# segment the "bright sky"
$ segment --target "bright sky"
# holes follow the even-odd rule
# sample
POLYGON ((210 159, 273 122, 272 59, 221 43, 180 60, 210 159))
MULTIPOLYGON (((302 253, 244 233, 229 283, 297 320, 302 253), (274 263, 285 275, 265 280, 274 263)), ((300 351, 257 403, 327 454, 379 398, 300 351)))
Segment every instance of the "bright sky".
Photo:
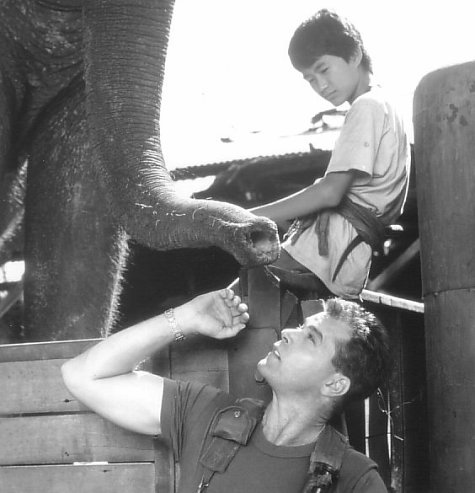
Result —
POLYGON ((298 24, 320 8, 331 8, 348 17, 360 31, 373 62, 376 79, 394 95, 411 125, 413 93, 420 79, 427 73, 440 67, 473 59, 473 19, 466 0, 439 1, 395 0, 331 0, 326 2, 310 0, 176 0, 166 70, 162 112, 161 132, 165 156, 169 169, 186 165, 219 161, 226 155, 220 151, 229 149, 230 145, 221 143, 219 137, 231 137, 245 145, 252 131, 259 131, 261 139, 297 133, 308 127, 312 115, 331 106, 318 97, 291 66, 287 54, 288 41, 298 24))

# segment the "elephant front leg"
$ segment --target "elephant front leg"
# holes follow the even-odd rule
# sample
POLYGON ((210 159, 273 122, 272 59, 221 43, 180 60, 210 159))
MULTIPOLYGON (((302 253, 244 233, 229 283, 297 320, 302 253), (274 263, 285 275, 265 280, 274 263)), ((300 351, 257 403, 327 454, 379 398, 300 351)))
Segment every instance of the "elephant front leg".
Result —
POLYGON ((0 266, 13 257, 15 250, 22 250, 23 236, 21 226, 24 214, 24 198, 26 175, 26 160, 19 170, 10 171, 6 173, 0 184, 0 266))
POLYGON ((99 337, 109 330, 114 320, 122 270, 126 255, 126 236, 122 229, 113 221, 106 195, 95 172, 90 148, 87 143, 81 94, 76 94, 61 108, 41 122, 40 128, 34 139, 28 173, 25 224, 25 258, 26 262, 25 283, 25 334, 27 340, 75 339, 99 337))
POLYGON ((26 165, 20 163, 25 160, 12 150, 15 146, 14 137, 19 137, 12 130, 18 117, 17 113, 23 89, 20 75, 9 67, 7 61, 9 59, 8 44, 0 33, 0 265, 10 259, 10 250, 23 217, 24 183, 26 171, 26 165), (12 81, 16 82, 17 88, 12 81))

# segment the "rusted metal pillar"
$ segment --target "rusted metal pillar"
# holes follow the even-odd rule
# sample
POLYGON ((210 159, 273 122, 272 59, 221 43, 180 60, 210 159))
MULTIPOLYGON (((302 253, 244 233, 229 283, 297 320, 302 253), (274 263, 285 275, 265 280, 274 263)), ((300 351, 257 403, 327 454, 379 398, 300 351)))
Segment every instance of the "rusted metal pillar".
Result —
POLYGON ((430 445, 431 492, 452 492, 473 491, 475 483, 475 61, 438 70, 424 77, 416 90, 414 104, 415 154, 425 315, 430 445))

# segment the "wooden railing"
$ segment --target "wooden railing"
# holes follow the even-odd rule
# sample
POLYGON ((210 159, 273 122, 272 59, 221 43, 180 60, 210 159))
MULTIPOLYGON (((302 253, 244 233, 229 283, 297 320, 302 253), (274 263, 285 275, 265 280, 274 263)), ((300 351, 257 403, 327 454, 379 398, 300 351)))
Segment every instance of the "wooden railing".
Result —
POLYGON ((425 493, 429 491, 429 458, 427 424, 425 350, 424 331, 424 307, 422 303, 364 290, 362 297, 367 308, 378 316, 389 331, 391 337, 393 358, 393 367, 392 376, 387 386, 379 395, 375 395, 365 402, 355 405, 348 414, 350 439, 354 447, 366 453, 378 463, 380 472, 390 491, 408 493, 425 493))

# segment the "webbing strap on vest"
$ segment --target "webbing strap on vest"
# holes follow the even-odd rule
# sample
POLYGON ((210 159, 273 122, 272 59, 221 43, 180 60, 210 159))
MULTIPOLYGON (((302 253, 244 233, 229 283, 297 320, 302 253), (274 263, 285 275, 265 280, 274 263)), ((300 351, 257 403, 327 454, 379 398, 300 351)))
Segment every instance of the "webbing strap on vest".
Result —
POLYGON ((307 479, 302 493, 328 493, 335 490, 345 451, 349 446, 348 439, 328 424, 318 438, 314 449, 311 455, 307 479))
MULTIPOLYGON (((258 423, 262 418, 265 407, 263 402, 255 399, 246 398, 237 400, 235 404, 218 411, 211 422, 199 461, 203 469, 201 480, 198 486, 197 493, 205 492, 214 474, 224 472, 241 446, 247 444, 258 423)), ((302 493, 330 493, 336 485, 344 454, 348 446, 348 439, 328 424, 320 434, 310 458, 310 462, 306 480, 302 493)))
POLYGON ((345 196, 336 208, 323 210, 295 220, 284 237, 290 237, 293 244, 305 230, 313 224, 319 241, 319 255, 324 256, 328 255, 328 229, 330 214, 334 212, 338 213, 350 222, 357 232, 357 236, 352 240, 342 254, 332 277, 332 282, 334 282, 345 261, 353 249, 363 241, 370 245, 373 251, 380 251, 384 240, 385 225, 373 212, 368 209, 357 204, 345 196))
POLYGON ((240 446, 247 444, 255 428, 262 417, 265 407, 264 402, 256 399, 245 398, 236 400, 235 404, 218 411, 214 417, 209 428, 206 440, 199 461, 204 469, 197 493, 201 493, 205 491, 215 472, 222 473, 227 469, 229 464, 236 454, 240 446))

